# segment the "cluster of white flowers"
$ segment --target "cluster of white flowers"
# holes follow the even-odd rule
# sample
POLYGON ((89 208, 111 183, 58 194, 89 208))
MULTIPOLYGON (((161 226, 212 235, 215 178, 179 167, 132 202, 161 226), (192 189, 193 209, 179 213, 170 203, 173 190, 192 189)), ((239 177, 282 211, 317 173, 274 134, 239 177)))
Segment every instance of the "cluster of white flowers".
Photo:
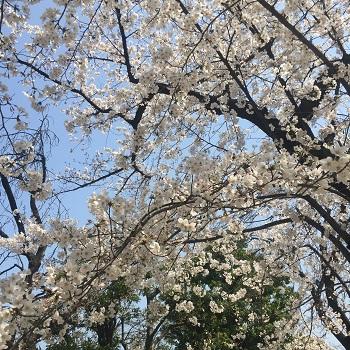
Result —
POLYGON ((103 324, 104 321, 106 317, 105 310, 106 309, 102 308, 101 309, 97 311, 98 310, 93 310, 90 315, 89 318, 90 323, 93 324, 103 324))
POLYGON ((194 232, 196 229, 196 223, 194 222, 189 222, 189 220, 187 218, 183 219, 184 218, 180 218, 178 219, 178 223, 180 227, 180 228, 186 231, 194 232))
POLYGON ((43 200, 47 199, 51 194, 52 192, 52 186, 50 182, 49 181, 43 182, 43 176, 41 172, 28 170, 25 174, 26 179, 21 184, 21 188, 25 191, 27 191, 35 194, 36 199, 43 200))
POLYGON ((20 153, 25 152, 31 149, 32 145, 30 141, 21 140, 14 143, 14 148, 15 152, 20 153))
POLYGON ((176 305, 176 311, 181 312, 190 313, 194 310, 194 306, 192 302, 193 301, 185 300, 176 305))
POLYGON ((215 301, 211 300, 213 301, 210 301, 209 305, 210 309, 211 312, 216 313, 222 313, 224 310, 224 306, 222 305, 218 305, 215 301))

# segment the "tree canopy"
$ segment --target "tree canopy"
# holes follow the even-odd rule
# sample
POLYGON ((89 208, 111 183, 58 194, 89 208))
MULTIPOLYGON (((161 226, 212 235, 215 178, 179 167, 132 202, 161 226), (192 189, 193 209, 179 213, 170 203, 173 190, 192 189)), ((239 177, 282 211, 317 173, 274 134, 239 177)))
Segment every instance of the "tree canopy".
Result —
MULTIPOLYGON (((204 349, 229 350, 233 348, 239 350, 253 350, 272 341, 281 349, 293 343, 293 327, 294 323, 292 309, 298 297, 291 287, 288 277, 277 277, 269 275, 268 268, 261 276, 255 269, 261 257, 248 252, 240 242, 238 246, 230 247, 231 253, 222 254, 219 245, 209 246, 178 268, 174 277, 174 284, 162 291, 155 285, 146 287, 142 292, 147 304, 146 309, 132 293, 132 289, 127 288, 123 281, 117 281, 110 285, 97 301, 93 301, 93 308, 105 316, 93 323, 86 322, 85 314, 91 314, 91 305, 84 306, 81 323, 72 321, 63 341, 50 346, 48 350, 93 350, 132 349, 137 347, 135 340, 143 337, 142 341, 146 349, 204 349), (147 330, 148 322, 153 322, 156 332, 147 330), (111 304, 115 305, 113 313, 108 312, 111 304), (284 332, 280 331, 280 327, 290 327, 284 332)), ((147 279, 153 278, 149 275, 147 279)))
MULTIPOLYGON (((250 349, 249 341, 263 337, 262 349, 279 349, 282 341, 287 349, 331 349, 330 334, 343 349, 350 350, 350 225, 349 118, 350 76, 350 4, 344 0, 0 0, 0 207, 0 349, 33 349, 44 344, 60 344, 73 328, 85 323, 91 329, 107 322, 112 329, 125 312, 144 320, 140 326, 131 327, 134 341, 132 349, 160 349, 161 325, 173 321, 173 346, 196 341, 195 319, 184 324, 171 309, 186 312, 193 307, 199 323, 204 319, 208 329, 199 341, 212 334, 248 340, 243 349, 250 349), (231 304, 225 301, 230 288, 241 280, 235 273, 223 276, 230 269, 243 272, 246 292, 239 300, 250 301, 256 293, 263 297, 267 318, 263 328, 224 328, 231 304), (88 208, 89 215, 82 224, 66 207, 88 208), (57 151, 68 134, 73 151, 60 158, 57 151), (246 259, 237 258, 242 241, 247 256, 254 256, 252 277, 246 259), (192 288, 198 283, 213 291, 201 299, 192 288), (177 290, 179 299, 165 300, 177 290)), ((219 347, 220 341, 194 344, 215 350, 219 347)), ((239 306, 242 317, 254 318, 254 311, 239 306)), ((250 307, 261 308, 253 301, 250 307)))

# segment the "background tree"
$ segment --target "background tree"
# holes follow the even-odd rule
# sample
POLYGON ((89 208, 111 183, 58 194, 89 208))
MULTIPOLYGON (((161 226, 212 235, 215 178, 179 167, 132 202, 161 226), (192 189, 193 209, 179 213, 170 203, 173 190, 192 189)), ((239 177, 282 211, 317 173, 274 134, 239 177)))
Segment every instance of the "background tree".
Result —
MULTIPOLYGON (((85 325, 79 330, 79 326, 75 325, 69 329, 63 342, 49 347, 50 350, 69 349, 95 350, 126 349, 133 347, 132 338, 134 334, 133 325, 138 323, 138 337, 144 336, 144 349, 219 349, 223 350, 233 348, 246 350, 257 349, 259 344, 263 345, 267 339, 269 344, 273 341, 282 348, 284 344, 291 343, 294 333, 292 307, 296 298, 287 276, 269 276, 268 268, 261 274, 253 269, 262 258, 247 251, 246 245, 240 242, 237 247, 230 247, 230 259, 219 251, 223 248, 219 245, 210 246, 189 261, 177 272, 176 283, 170 290, 162 292, 157 289, 143 291, 148 301, 142 312, 142 305, 135 305, 135 296, 130 295, 130 290, 122 283, 115 283, 93 304, 93 308, 99 311, 102 307, 106 312, 113 305, 117 305, 109 316, 104 317, 98 324, 85 325), (155 318, 153 329, 147 334, 147 327, 142 327, 148 318, 155 318), (161 318, 152 312, 155 303, 166 311, 161 318), (285 333, 280 329, 288 325, 285 333), (190 279, 185 279, 184 275, 190 275, 190 279), (256 281, 253 286, 250 280, 256 281)), ((86 314, 92 311, 87 309, 86 314)))
POLYGON ((80 349, 85 350, 110 350, 120 348, 127 349, 132 345, 133 337, 138 337, 143 333, 142 320, 142 312, 139 305, 139 297, 133 293, 131 289, 126 286, 123 280, 119 280, 111 283, 108 287, 101 295, 97 295, 90 305, 86 305, 80 310, 81 314, 76 322, 71 322, 63 340, 58 343, 54 341, 53 344, 48 346, 48 350, 76 350, 80 349), (87 315, 91 314, 96 315, 94 319, 88 320, 87 315))
POLYGON ((292 320, 294 312, 292 312, 295 294, 287 276, 270 276, 268 267, 261 273, 254 270, 257 261, 261 260, 260 256, 247 252, 245 245, 241 243, 231 252, 230 259, 225 258, 226 254, 221 254, 221 246, 208 247, 200 257, 194 257, 185 271, 192 276, 184 282, 180 292, 175 294, 177 300, 191 301, 193 309, 189 314, 187 309, 182 310, 175 301, 170 299, 170 311, 168 317, 168 321, 162 336, 177 349, 231 349, 254 350, 268 341, 278 343, 281 349, 292 339, 293 333, 292 320), (281 331, 288 324, 292 333, 281 331), (203 267, 203 273, 193 272, 203 267), (249 280, 255 280, 254 286, 249 280))

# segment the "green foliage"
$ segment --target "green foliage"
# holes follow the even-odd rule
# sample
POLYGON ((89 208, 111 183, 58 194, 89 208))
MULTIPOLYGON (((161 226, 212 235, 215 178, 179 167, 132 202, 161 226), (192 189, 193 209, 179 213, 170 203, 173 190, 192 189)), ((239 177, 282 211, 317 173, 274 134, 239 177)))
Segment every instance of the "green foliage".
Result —
POLYGON ((71 324, 64 340, 56 344, 51 345, 46 348, 49 350, 112 350, 117 349, 120 343, 120 339, 114 329, 112 327, 112 335, 111 340, 108 345, 100 345, 101 341, 99 339, 103 338, 107 330, 111 332, 111 324, 115 317, 123 311, 126 306, 131 315, 135 315, 135 311, 130 305, 139 301, 139 297, 131 291, 130 287, 125 284, 123 279, 119 279, 111 283, 106 290, 101 293, 86 306, 84 311, 87 315, 93 310, 99 310, 104 308, 106 311, 112 302, 116 305, 115 310, 115 315, 106 319, 105 323, 101 325, 94 324, 89 327, 85 326, 80 328, 75 324, 71 324))
MULTIPOLYGON (((278 331, 276 323, 280 321, 284 322, 290 319, 290 306, 296 295, 290 285, 289 279, 284 276, 272 276, 268 273, 269 267, 263 273, 255 270, 263 258, 249 251, 244 241, 240 242, 232 254, 222 253, 219 247, 209 247, 204 251, 205 259, 201 258, 200 254, 192 259, 184 269, 187 278, 180 281, 181 291, 165 294, 154 294, 161 302, 168 305, 170 310, 166 320, 160 329, 159 342, 154 349, 161 350, 187 350, 189 345, 195 350, 203 349, 218 350, 257 350, 259 344, 263 344, 267 335, 273 340, 275 331, 278 331), (187 313, 176 309, 176 305, 184 300, 191 301, 194 309, 187 313), (211 301, 222 307, 222 312, 211 312, 211 301), (243 289, 245 294, 235 299, 225 297, 239 294, 243 289), (193 269, 199 267, 207 273, 192 273, 193 269), (204 293, 194 292, 194 287, 200 288, 204 293), (246 269, 239 272, 243 265, 246 269), (227 280, 227 275, 232 276, 227 280), (194 322, 194 317, 198 323, 194 322)), ((90 305, 86 308, 87 312, 103 308, 107 309, 111 302, 117 305, 115 317, 117 318, 123 304, 127 324, 141 322, 140 313, 141 306, 134 308, 139 299, 123 281, 119 280, 113 283, 90 305)), ((84 329, 83 337, 77 338, 74 325, 63 343, 48 347, 48 350, 109 350, 121 348, 118 331, 114 329, 113 342, 107 346, 102 346, 98 338, 90 335, 98 334, 100 325, 84 329)))
MULTIPOLYGON (((242 338, 235 339, 234 350, 256 350, 259 343, 264 343, 264 337, 273 335, 276 328, 275 322, 289 319, 289 308, 295 294, 289 284, 288 277, 269 277, 269 281, 262 281, 262 286, 258 289, 248 286, 244 283, 256 274, 253 262, 257 262, 261 259, 247 250, 243 242, 234 254, 236 259, 246 261, 251 267, 249 274, 237 276, 228 284, 222 271, 214 268, 208 262, 202 267, 208 271, 208 275, 198 274, 191 277, 186 283, 184 293, 180 296, 181 300, 188 300, 192 301, 194 308, 192 312, 188 313, 176 311, 173 296, 167 296, 166 301, 171 307, 166 335, 167 341, 172 344, 175 350, 186 350, 189 344, 194 349, 203 349, 210 345, 210 350, 227 350, 232 349, 233 340, 232 335, 245 334, 242 338), (247 294, 235 301, 228 300, 222 297, 223 295, 234 294, 244 289, 247 294), (220 314, 211 312, 210 307, 211 300, 224 308, 220 314), (192 286, 201 286, 206 294, 199 296, 193 291, 192 286), (194 317, 198 320, 197 326, 189 319, 194 317)), ((221 263, 225 263, 225 256, 219 252, 209 248, 206 252, 211 254, 213 259, 221 263)))
POLYGON ((57 344, 52 345, 48 346, 47 350, 111 350, 111 348, 103 347, 99 346, 97 342, 92 339, 85 340, 81 342, 78 342, 76 338, 72 336, 66 336, 64 341, 57 344))

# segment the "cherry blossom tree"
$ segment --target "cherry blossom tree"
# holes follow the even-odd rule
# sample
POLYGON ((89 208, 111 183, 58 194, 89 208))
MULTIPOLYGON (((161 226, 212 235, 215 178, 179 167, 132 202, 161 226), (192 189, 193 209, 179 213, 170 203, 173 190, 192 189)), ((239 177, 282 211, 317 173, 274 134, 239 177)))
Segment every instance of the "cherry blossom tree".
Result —
MULTIPOLYGON (((350 200, 349 145, 349 38, 350 6, 346 0, 234 0, 230 1, 180 0, 0 0, 0 73, 3 79, 0 86, 1 148, 0 164, 2 216, 1 243, 1 276, 0 347, 4 349, 33 349, 41 340, 49 344, 65 336, 70 321, 82 317, 84 306, 91 305, 91 313, 85 317, 92 322, 106 317, 93 308, 96 296, 104 293, 116 280, 121 279, 137 293, 154 285, 162 291, 174 290, 178 271, 214 242, 228 260, 239 241, 247 241, 249 251, 264 257, 257 264, 251 286, 265 278, 289 278, 299 298, 293 310, 294 349, 304 348, 308 338, 310 350, 328 347, 315 335, 332 333, 342 348, 350 349, 349 280, 350 246, 349 223, 350 200), (51 125, 56 107, 64 111, 66 131, 82 143, 107 133, 112 144, 89 155, 84 162, 58 172, 49 168, 55 160, 55 131, 51 125), (66 193, 78 194, 82 189, 93 188, 97 191, 87 199, 91 216, 84 226, 77 224, 73 217, 63 216, 60 209, 66 193), (15 100, 15 91, 25 91, 27 102, 15 100)), ((161 318, 164 314, 155 306, 148 319, 161 318)), ((279 348, 272 339, 266 339, 266 349, 279 348)), ((149 332, 157 332, 150 321, 149 332)), ((133 348, 146 348, 144 343, 133 348)))

